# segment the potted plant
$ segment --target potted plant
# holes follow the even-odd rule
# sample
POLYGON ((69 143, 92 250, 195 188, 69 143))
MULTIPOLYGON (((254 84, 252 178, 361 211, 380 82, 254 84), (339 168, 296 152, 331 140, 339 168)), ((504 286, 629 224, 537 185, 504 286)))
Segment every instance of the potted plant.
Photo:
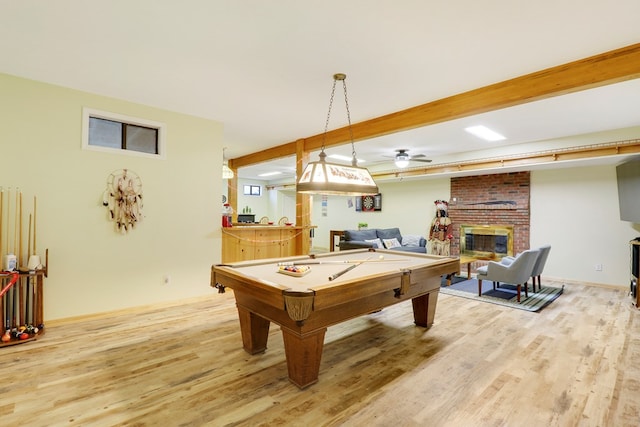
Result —
POLYGON ((359 222, 358 224, 358 228, 359 230, 366 229, 367 229, 368 225, 368 223, 363 222, 359 222))

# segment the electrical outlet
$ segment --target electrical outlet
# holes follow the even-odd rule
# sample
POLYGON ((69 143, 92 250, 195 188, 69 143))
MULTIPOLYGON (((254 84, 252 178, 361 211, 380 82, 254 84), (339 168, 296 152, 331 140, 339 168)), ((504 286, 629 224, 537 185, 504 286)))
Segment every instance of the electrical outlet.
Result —
POLYGON ((601 264, 596 264, 595 267, 595 271, 602 271, 603 269, 603 265, 601 264))
POLYGON ((164 275, 163 279, 163 283, 166 285, 170 284, 171 280, 171 276, 169 275, 164 275))

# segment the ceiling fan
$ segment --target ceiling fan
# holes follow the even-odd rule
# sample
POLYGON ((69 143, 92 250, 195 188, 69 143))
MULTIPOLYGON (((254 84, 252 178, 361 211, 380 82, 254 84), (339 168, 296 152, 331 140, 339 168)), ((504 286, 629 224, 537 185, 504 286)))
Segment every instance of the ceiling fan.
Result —
POLYGON ((428 163, 432 161, 431 159, 422 159, 427 156, 423 154, 409 155, 408 149, 399 149, 395 150, 398 153, 394 157, 394 161, 395 165, 399 168, 404 168, 408 166, 410 161, 423 162, 428 163))

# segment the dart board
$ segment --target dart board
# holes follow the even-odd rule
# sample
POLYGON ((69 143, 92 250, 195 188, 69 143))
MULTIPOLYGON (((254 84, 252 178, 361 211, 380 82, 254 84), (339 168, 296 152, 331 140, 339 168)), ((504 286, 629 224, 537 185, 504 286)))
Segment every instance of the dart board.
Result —
POLYGON ((361 196, 356 204, 356 210, 360 210, 364 212, 369 211, 381 211, 381 194, 374 195, 365 195, 361 196))
POLYGON ((363 211, 373 211, 374 207, 374 197, 371 195, 364 195, 366 196, 362 196, 362 207, 363 211))

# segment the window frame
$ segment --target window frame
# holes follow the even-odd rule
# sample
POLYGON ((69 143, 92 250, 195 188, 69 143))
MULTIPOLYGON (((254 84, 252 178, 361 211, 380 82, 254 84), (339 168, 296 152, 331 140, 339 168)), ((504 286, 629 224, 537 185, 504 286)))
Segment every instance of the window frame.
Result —
POLYGON ((250 196, 262 196, 262 186, 260 185, 248 184, 244 184, 243 187, 243 195, 250 196), (254 193, 254 189, 258 188, 258 190, 257 194, 254 193), (249 188, 249 192, 247 192, 247 188, 249 188))
POLYGON ((166 124, 150 120, 125 115, 111 112, 103 111, 87 107, 83 107, 82 116, 82 149, 86 150, 113 153, 157 159, 166 159, 166 145, 165 141, 166 129, 166 124), (89 130, 90 118, 102 119, 130 125, 156 129, 158 133, 157 144, 158 142, 158 154, 149 153, 123 148, 115 148, 89 144, 89 130))

